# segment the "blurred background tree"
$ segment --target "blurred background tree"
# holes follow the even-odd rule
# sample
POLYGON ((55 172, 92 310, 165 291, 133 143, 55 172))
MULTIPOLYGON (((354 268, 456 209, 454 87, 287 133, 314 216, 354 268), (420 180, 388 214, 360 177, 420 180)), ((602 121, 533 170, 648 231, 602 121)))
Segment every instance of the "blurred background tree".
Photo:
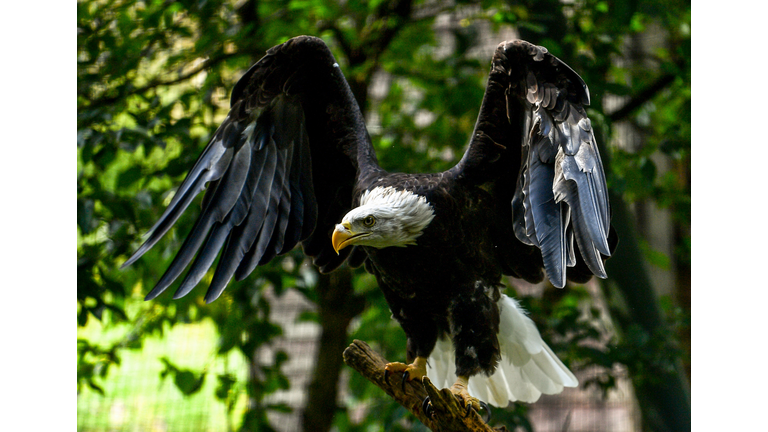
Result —
MULTIPOLYGON (((622 240, 607 268, 609 279, 599 283, 608 314, 590 306, 594 300, 582 286, 558 290, 546 285, 542 294, 521 299, 554 349, 575 369, 597 368, 602 372, 582 384, 609 392, 616 384, 616 365, 623 365, 629 373, 642 414, 642 430, 671 431, 690 429, 690 48, 691 2, 673 0, 637 1, 524 1, 514 2, 370 1, 82 0, 78 2, 78 174, 77 197, 78 253, 78 399, 104 393, 124 358, 147 348, 150 342, 190 323, 206 323, 211 354, 200 366, 188 366, 182 351, 150 359, 160 380, 171 379, 183 398, 173 403, 184 404, 207 389, 226 414, 221 430, 273 430, 282 415, 298 411, 304 430, 409 430, 415 427, 404 411, 356 374, 340 384, 343 348, 354 338, 365 340, 389 359, 404 359, 405 337, 394 322, 372 277, 346 267, 330 275, 318 275, 299 249, 273 260, 242 282, 231 284, 218 301, 206 306, 198 290, 175 302, 167 294, 149 303, 141 300, 164 271, 192 224, 194 214, 183 216, 166 238, 129 269, 118 270, 160 213, 228 110, 229 94, 239 76, 270 47, 302 33, 321 36, 333 50, 365 115, 382 167, 394 171, 420 172, 443 170, 458 160, 472 130, 482 98, 493 48, 502 40, 519 37, 544 46, 575 69, 589 85, 593 100, 589 111, 601 146, 611 192, 614 224, 622 240), (298 293, 310 307, 298 319, 317 323, 321 330, 303 405, 299 410, 273 397, 278 391, 295 388, 282 369, 290 357, 274 343, 288 329, 275 319, 274 306, 288 292, 298 293), (357 407, 376 406, 374 415, 357 407), (347 402, 337 403, 342 388, 347 402)), ((494 411, 494 420, 513 428, 532 429, 524 403, 494 411)), ((511 280, 511 291, 522 284, 511 280)), ((94 414, 79 410, 79 418, 94 414)))

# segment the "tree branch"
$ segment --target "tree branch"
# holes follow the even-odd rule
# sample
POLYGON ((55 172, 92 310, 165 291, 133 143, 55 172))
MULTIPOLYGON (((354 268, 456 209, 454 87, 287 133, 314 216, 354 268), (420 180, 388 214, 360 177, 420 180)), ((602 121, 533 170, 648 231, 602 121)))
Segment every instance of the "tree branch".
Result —
POLYGON ((356 340, 343 352, 344 362, 384 391, 397 402, 407 409, 432 431, 437 432, 459 431, 476 432, 506 432, 507 428, 503 426, 492 428, 486 424, 474 410, 466 411, 459 403, 456 397, 447 389, 438 390, 426 376, 421 384, 415 381, 406 382, 403 391, 399 375, 391 376, 389 382, 384 377, 384 367, 388 362, 378 353, 371 349, 369 345, 362 341, 356 340), (429 395, 434 413, 431 417, 424 413, 421 402, 429 395))
POLYGON ((614 122, 620 121, 628 116, 638 108, 650 100, 674 81, 677 75, 671 74, 664 74, 658 78, 655 82, 638 93, 622 107, 608 115, 609 121, 614 122))

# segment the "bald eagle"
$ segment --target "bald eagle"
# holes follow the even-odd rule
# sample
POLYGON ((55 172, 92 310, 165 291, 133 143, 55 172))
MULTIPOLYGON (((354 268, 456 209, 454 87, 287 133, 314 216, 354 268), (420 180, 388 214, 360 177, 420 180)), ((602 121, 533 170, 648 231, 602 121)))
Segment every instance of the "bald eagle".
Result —
POLYGON ((511 401, 535 402, 542 393, 552 394, 577 385, 577 379, 546 345, 535 326, 515 300, 501 293, 503 274, 538 283, 546 275, 555 287, 564 287, 567 279, 585 283, 593 274, 605 279, 604 262, 614 246, 605 176, 586 108, 589 103, 588 87, 572 69, 541 47, 520 40, 500 43, 493 57, 487 88, 473 134, 461 161, 445 172, 425 174, 388 173, 379 166, 361 112, 336 60, 321 39, 301 35, 273 48, 244 74, 232 90, 230 111, 142 244, 123 266, 130 265, 158 242, 201 191, 205 190, 199 218, 167 270, 146 298, 156 298, 189 267, 173 298, 183 297, 199 283, 219 255, 219 260, 205 298, 208 303, 218 298, 232 278, 242 280, 256 268, 300 244, 322 272, 332 271, 346 261, 353 266, 362 266, 375 276, 394 317, 407 335, 407 363, 389 363, 383 374, 401 373, 404 381, 429 376, 436 384, 449 388, 468 407, 479 408, 482 400, 503 408, 511 401))

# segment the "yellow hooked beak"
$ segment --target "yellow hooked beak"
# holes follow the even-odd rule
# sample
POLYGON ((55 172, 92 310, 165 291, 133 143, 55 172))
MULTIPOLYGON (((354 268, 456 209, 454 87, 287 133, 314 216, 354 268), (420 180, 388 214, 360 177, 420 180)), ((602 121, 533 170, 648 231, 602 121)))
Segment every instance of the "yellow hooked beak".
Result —
POLYGON ((354 243, 355 239, 369 235, 368 233, 357 233, 351 230, 351 226, 349 222, 344 222, 341 224, 337 224, 332 235, 332 246, 338 255, 340 250, 354 243))

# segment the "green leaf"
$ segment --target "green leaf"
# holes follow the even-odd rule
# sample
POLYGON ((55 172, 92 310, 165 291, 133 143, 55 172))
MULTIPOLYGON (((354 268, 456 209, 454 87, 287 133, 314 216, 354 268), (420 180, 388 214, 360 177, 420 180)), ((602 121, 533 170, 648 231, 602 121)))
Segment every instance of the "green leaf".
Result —
POLYGON ((176 387, 186 396, 187 396, 197 393, 202 387, 204 383, 206 375, 205 371, 196 373, 195 371, 180 368, 175 365, 166 357, 163 357, 159 360, 164 364, 165 368, 160 372, 160 376, 163 380, 169 376, 172 376, 176 387))
POLYGON ((117 180, 117 184, 118 188, 123 189, 127 189, 134 185, 138 181, 143 177, 143 169, 139 166, 133 166, 119 174, 117 180))
POLYGON ((94 201, 90 199, 77 198, 77 223, 83 234, 89 234, 96 226, 97 222, 94 218, 94 201))
POLYGON ((223 401, 227 400, 230 393, 237 381, 234 375, 230 374, 223 374, 217 376, 219 383, 215 391, 216 398, 223 401))

